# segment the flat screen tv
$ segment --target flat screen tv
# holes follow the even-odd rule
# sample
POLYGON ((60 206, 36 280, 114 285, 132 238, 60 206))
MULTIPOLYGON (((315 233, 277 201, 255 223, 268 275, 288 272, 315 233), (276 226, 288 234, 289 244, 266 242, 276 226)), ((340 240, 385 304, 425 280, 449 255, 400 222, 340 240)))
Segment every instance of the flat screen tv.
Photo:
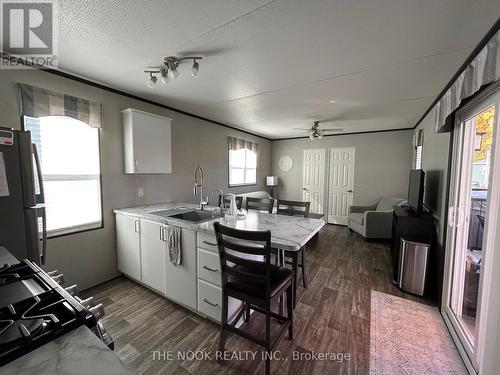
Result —
POLYGON ((423 203, 424 185, 425 173, 421 168, 416 170, 411 170, 410 173, 408 193, 408 207, 413 211, 419 214, 423 212, 423 203))

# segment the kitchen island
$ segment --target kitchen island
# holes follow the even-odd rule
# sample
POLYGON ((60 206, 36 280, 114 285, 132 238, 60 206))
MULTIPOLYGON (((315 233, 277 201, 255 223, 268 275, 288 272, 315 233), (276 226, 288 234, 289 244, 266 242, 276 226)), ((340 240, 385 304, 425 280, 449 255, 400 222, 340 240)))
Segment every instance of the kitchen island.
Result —
MULTIPOLYGON (((116 217, 117 245, 117 259, 118 269, 127 276, 175 302, 203 316, 218 322, 220 318, 221 295, 220 268, 217 245, 212 224, 217 221, 223 225, 242 230, 271 230, 271 246, 282 251, 299 251, 325 224, 322 219, 304 218, 253 211, 247 212, 244 218, 218 217, 197 223, 166 216, 170 212, 175 213, 197 209, 197 205, 174 202, 169 202, 155 205, 118 209, 114 210, 116 217), (166 229, 170 226, 181 228, 181 265, 173 265, 169 260, 167 243, 165 237, 166 229), (162 215, 154 214, 163 211, 162 215)), ((229 316, 235 316, 241 303, 237 300, 229 299, 229 316)))
POLYGON ((309 241, 325 224, 323 219, 308 218, 264 213, 265 212, 251 211, 247 212, 244 219, 238 219, 226 217, 217 218, 201 223, 195 223, 179 219, 155 215, 154 213, 159 211, 183 208, 190 209, 197 209, 198 205, 186 203, 167 202, 166 203, 137 207, 119 209, 115 209, 114 213, 145 219, 166 225, 171 225, 186 229, 194 230, 202 233, 214 235, 213 223, 216 221, 223 225, 242 230, 252 230, 256 231, 265 230, 271 230, 271 242, 273 247, 285 250, 297 251, 309 241))

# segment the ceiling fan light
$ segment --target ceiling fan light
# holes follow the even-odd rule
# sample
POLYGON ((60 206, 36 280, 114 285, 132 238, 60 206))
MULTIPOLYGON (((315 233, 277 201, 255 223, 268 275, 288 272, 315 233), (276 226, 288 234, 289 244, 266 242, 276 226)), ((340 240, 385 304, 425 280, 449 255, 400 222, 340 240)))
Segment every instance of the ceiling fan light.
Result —
POLYGON ((199 63, 195 60, 194 59, 193 64, 191 71, 191 75, 196 78, 199 76, 199 63))
POLYGON ((150 89, 154 89, 156 85, 158 79, 157 78, 157 77, 152 74, 151 73, 150 78, 147 82, 147 84, 150 89))
POLYGON ((170 81, 170 77, 168 75, 168 70, 166 69, 161 69, 160 74, 161 72, 161 80, 162 84, 166 84, 170 81))

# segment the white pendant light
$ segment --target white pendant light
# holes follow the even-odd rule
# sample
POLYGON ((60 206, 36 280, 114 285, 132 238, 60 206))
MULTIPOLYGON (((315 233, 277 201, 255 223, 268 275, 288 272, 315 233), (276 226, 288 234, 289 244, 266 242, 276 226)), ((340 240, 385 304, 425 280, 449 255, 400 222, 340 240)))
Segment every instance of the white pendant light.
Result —
POLYGON ((191 71, 191 75, 196 78, 199 76, 199 65, 197 61, 195 60, 193 60, 193 63, 191 71))
POLYGON ((152 74, 150 74, 150 78, 147 82, 148 87, 152 89, 154 89, 156 85, 157 81, 157 77, 152 74))

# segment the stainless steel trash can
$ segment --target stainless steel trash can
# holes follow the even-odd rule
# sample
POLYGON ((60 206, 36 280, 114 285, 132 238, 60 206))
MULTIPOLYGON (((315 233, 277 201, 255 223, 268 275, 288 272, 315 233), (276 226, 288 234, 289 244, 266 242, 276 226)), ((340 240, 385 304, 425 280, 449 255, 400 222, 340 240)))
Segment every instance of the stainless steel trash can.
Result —
POLYGON ((398 284, 401 289, 409 293, 423 296, 425 291, 426 278, 430 244, 421 243, 407 240, 402 238, 401 240, 399 261, 398 284))

